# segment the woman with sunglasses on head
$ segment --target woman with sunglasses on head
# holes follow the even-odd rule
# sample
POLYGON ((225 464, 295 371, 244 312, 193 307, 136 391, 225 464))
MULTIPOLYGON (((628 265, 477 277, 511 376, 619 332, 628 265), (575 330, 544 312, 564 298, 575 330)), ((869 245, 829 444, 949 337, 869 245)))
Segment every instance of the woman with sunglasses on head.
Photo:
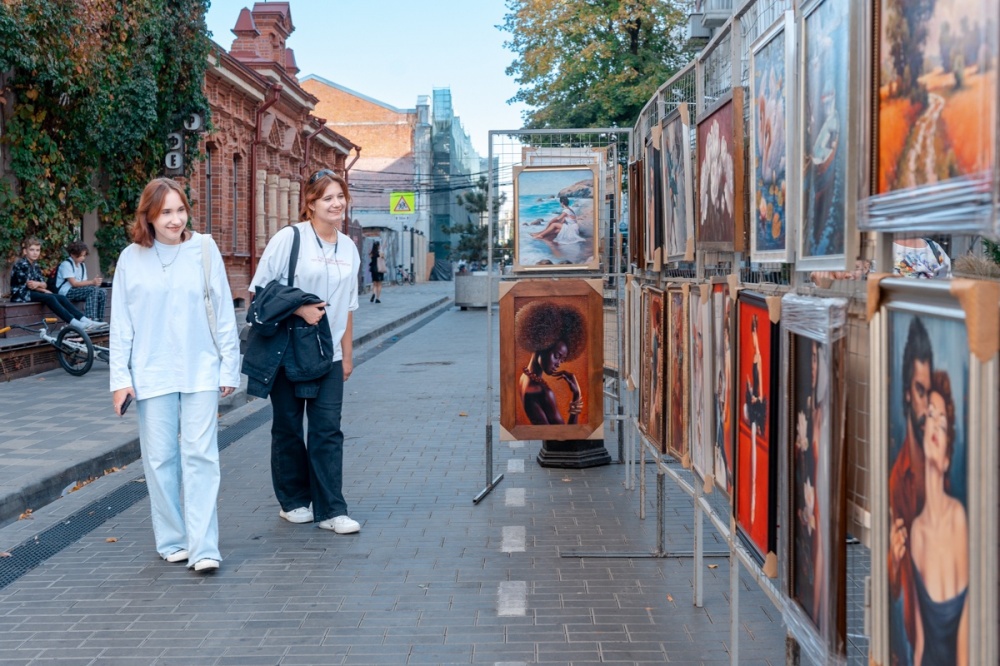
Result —
POLYGON ((150 501, 154 537, 158 554, 168 562, 185 562, 197 572, 211 572, 219 568, 217 500, 220 482, 217 417, 219 398, 229 396, 240 384, 239 351, 234 308, 221 254, 212 239, 188 229, 188 202, 181 187, 173 180, 157 177, 142 192, 131 232, 133 243, 123 250, 116 264, 110 330, 110 385, 115 413, 121 417, 133 397, 138 415, 141 454, 150 501))
MULTIPOLYGON (((281 509, 278 515, 291 523, 317 522, 318 527, 340 534, 357 533, 361 525, 349 517, 342 489, 343 434, 341 430, 343 384, 352 374, 353 311, 358 308, 358 279, 360 257, 355 243, 341 231, 350 196, 346 180, 331 170, 323 169, 311 175, 304 188, 297 227, 300 241, 293 286, 317 297, 321 302, 301 305, 293 314, 311 326, 329 326, 334 348, 332 369, 316 382, 295 383, 286 376, 284 368, 279 366, 269 391, 273 409, 271 455, 272 484, 281 509), (308 437, 304 437, 303 416, 308 416, 308 437)), ((274 234, 263 253, 249 288, 264 287, 275 279, 287 285, 289 261, 296 233, 291 225, 274 234)))

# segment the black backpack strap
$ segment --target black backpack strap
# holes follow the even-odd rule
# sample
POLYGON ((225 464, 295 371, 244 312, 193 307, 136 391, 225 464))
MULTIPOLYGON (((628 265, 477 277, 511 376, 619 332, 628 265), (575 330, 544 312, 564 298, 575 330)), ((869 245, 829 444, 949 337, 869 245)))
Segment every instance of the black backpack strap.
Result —
POLYGON ((294 237, 289 259, 288 286, 294 286, 294 279, 297 262, 300 249, 300 234, 297 226, 293 225, 292 226, 294 237))

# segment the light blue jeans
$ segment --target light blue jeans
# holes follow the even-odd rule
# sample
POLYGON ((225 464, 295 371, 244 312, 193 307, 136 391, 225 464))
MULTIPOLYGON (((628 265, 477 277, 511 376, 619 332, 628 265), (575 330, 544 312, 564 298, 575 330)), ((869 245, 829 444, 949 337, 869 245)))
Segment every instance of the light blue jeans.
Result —
POLYGON ((153 529, 157 552, 164 558, 179 550, 189 550, 188 566, 192 566, 201 559, 221 560, 218 545, 218 525, 217 502, 220 480, 217 415, 219 392, 215 390, 192 393, 173 393, 137 401, 142 459, 150 500, 153 529), (184 499, 182 508, 182 485, 184 499))

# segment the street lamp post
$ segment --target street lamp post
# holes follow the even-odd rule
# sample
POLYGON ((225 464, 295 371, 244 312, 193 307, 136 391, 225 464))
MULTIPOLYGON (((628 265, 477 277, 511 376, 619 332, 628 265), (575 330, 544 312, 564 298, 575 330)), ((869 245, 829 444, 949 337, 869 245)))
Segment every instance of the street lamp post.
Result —
POLYGON ((412 280, 415 284, 414 265, 414 236, 415 230, 411 225, 410 230, 410 251, 409 272, 412 280))

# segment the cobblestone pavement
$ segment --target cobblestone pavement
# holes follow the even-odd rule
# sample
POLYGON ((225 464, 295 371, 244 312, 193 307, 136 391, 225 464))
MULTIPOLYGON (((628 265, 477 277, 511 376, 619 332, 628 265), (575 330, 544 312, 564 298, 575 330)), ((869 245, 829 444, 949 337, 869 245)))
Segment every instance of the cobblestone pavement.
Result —
MULTIPOLYGON (((105 470, 122 466, 138 458, 137 422, 134 410, 119 420, 111 410, 107 364, 97 361, 90 372, 82 377, 72 377, 61 369, 0 384, 0 525, 11 522, 28 509, 34 510, 58 497, 63 490, 91 477, 102 475, 105 470)), ((396 326, 402 325, 431 308, 445 304, 454 294, 453 283, 436 282, 385 288, 381 304, 372 304, 364 295, 355 316, 355 336, 359 343, 371 341, 396 326)), ((245 392, 240 391, 226 399, 223 410, 246 402, 245 392)))
MULTIPOLYGON (((452 308, 417 329, 376 345, 348 382, 345 398, 345 492, 352 516, 363 524, 359 535, 342 536, 282 521, 269 483, 267 401, 254 401, 223 415, 222 476, 220 507, 222 569, 206 577, 160 560, 153 549, 148 502, 142 493, 114 511, 109 507, 142 483, 139 463, 101 479, 0 530, 0 550, 14 554, 0 565, 0 664, 330 664, 729 663, 729 575, 727 559, 706 560, 704 608, 692 606, 692 559, 566 557, 574 552, 650 553, 656 544, 654 493, 647 495, 646 520, 639 520, 639 492, 625 489, 620 464, 581 470, 542 468, 535 463, 539 442, 494 444, 494 471, 505 478, 478 505, 471 502, 489 479, 484 462, 486 410, 486 312, 452 308), (107 510, 111 516, 8 584, 2 577, 5 563, 58 541, 60 532, 107 510)), ((783 664, 785 629, 770 600, 747 578, 740 589, 740 664, 783 664)), ((691 548, 690 502, 668 483, 667 550, 691 548)), ((654 469, 647 465, 647 484, 653 486, 654 469)))

